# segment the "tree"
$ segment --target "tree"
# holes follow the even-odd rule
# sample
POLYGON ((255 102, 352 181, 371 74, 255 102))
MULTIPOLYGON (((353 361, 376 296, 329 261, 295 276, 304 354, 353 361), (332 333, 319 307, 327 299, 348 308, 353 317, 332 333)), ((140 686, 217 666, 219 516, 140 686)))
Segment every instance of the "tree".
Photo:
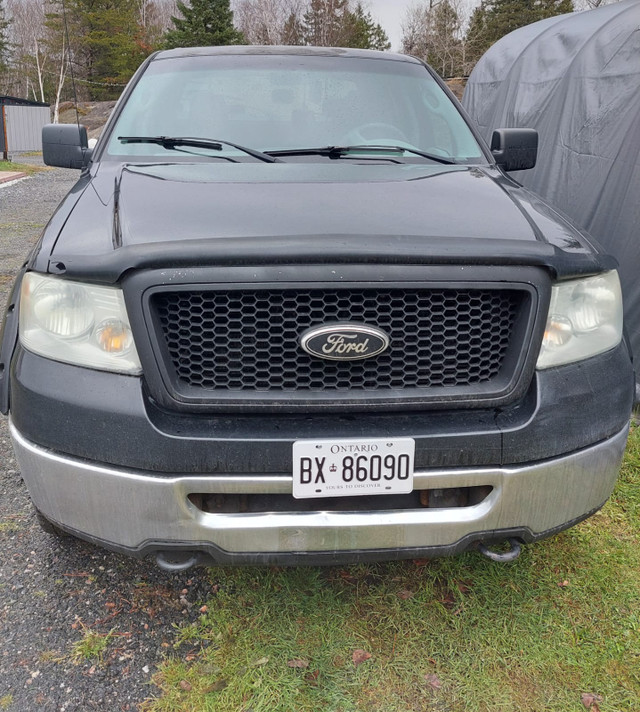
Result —
POLYGON ((418 5, 409 9, 403 23, 403 52, 419 57, 427 62, 444 77, 456 76, 463 73, 464 55, 464 44, 462 34, 462 21, 454 0, 432 0, 429 4, 418 5))
POLYGON ((348 4, 347 0, 311 0, 310 6, 303 18, 304 44, 316 46, 332 47, 345 45, 348 4))
POLYGON ((489 33, 488 22, 488 13, 487 8, 482 1, 481 4, 475 7, 472 13, 466 33, 467 57, 472 68, 489 46, 490 42, 488 38, 489 33))
POLYGON ((282 36, 282 44, 296 46, 304 44, 304 27, 300 14, 292 12, 287 19, 284 25, 282 36))
POLYGON ((407 54, 426 59, 428 48, 428 41, 431 30, 431 12, 434 4, 431 2, 428 4, 415 4, 407 8, 402 23, 402 51, 407 54))
POLYGON ((5 20, 4 10, 2 0, 0 0, 0 81, 2 80, 4 75, 8 68, 9 48, 9 42, 7 33, 7 29, 9 24, 7 20, 5 20))
POLYGON ((391 46, 388 36, 380 24, 375 23, 369 11, 367 13, 359 0, 352 12, 349 9, 345 15, 345 37, 346 41, 344 46, 348 47, 364 49, 389 50, 391 46))
POLYGON ((209 46, 243 44, 244 39, 242 33, 233 26, 233 13, 231 9, 229 0, 192 0, 190 7, 180 0, 176 4, 182 17, 171 17, 174 27, 165 34, 164 44, 166 48, 201 46, 209 46))
POLYGON ((572 0, 482 0, 481 4, 475 8, 471 18, 466 36, 469 58, 474 64, 489 47, 505 35, 519 28, 537 21, 560 14, 573 12, 573 5, 572 0))
POLYGON ((375 22, 360 0, 353 6, 349 0, 291 0, 239 0, 235 16, 238 26, 248 43, 270 45, 278 44, 297 45, 341 46, 368 49, 388 50, 391 46, 388 37, 381 25, 375 22))
POLYGON ((169 27, 171 15, 175 13, 175 3, 171 3, 169 14, 166 11, 168 7, 167 3, 159 2, 154 2, 154 0, 136 0, 138 33, 137 32, 138 41, 142 49, 148 53, 161 46, 164 34, 169 27))
POLYGON ((91 99, 102 100, 117 98, 121 92, 121 88, 130 78, 144 57, 151 52, 140 43, 140 28, 138 22, 138 8, 135 0, 75 0, 67 8, 68 13, 74 12, 83 29, 81 50, 82 60, 91 99))
POLYGON ((84 62, 83 39, 84 25, 78 12, 67 12, 67 22, 65 27, 63 8, 59 5, 55 1, 45 7, 45 17, 43 39, 43 44, 52 73, 47 73, 47 85, 45 89, 48 101, 53 102, 53 122, 57 124, 59 117, 59 107, 62 99, 76 99, 72 91, 72 87, 66 87, 67 77, 72 64, 74 75, 78 82, 77 87, 79 100, 89 98, 87 90, 88 85, 82 83, 87 74, 84 62), (70 91, 67 95, 63 96, 66 88, 70 91), (71 41, 71 47, 67 43, 67 36, 71 41))
POLYGON ((153 49, 145 43, 139 19, 140 15, 138 0, 66 0, 63 7, 61 0, 54 0, 46 19, 47 30, 46 41, 56 58, 56 74, 58 78, 58 89, 66 73, 62 65, 66 59, 77 83, 79 98, 94 100, 116 99, 140 63, 153 49))
POLYGON ((300 26, 303 4, 303 0, 241 0, 238 4, 234 15, 236 23, 248 44, 274 45, 279 44, 300 44, 301 31, 300 26))
POLYGON ((443 77, 451 77, 461 74, 462 53, 461 48, 461 22, 457 11, 448 0, 444 0, 435 7, 433 14, 431 49, 428 60, 443 77))
POLYGON ((13 44, 12 63, 15 69, 14 88, 16 95, 42 102, 46 102, 46 91, 50 84, 50 72, 47 48, 43 41, 45 30, 45 9, 42 0, 8 0, 7 9, 12 19, 11 26, 11 39, 13 44))

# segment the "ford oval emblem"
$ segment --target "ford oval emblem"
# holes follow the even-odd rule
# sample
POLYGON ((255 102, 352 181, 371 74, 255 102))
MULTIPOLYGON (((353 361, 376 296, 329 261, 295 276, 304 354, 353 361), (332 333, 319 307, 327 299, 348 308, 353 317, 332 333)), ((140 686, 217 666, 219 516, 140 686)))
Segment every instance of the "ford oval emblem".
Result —
POLYGON ((305 352, 313 356, 328 360, 345 361, 361 360, 374 357, 385 351, 388 347, 390 342, 388 335, 379 328, 358 323, 344 322, 346 323, 327 324, 309 329, 301 335, 300 343, 305 352))

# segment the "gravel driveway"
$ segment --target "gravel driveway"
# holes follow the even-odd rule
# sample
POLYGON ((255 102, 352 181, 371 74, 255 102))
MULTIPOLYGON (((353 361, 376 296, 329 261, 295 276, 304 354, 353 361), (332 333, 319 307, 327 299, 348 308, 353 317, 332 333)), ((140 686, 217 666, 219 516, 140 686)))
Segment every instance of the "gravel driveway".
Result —
MULTIPOLYGON (((202 568, 170 576, 150 564, 103 551, 74 539, 59 540, 40 531, 11 449, 6 419, 0 416, 0 710, 19 712, 135 710, 139 702, 157 692, 150 679, 162 655, 173 651, 173 626, 198 617, 200 605, 211 592, 202 568), (101 645, 106 646, 100 657, 86 658, 81 653, 96 652, 101 645)), ((3 312, 13 277, 60 200, 78 178, 78 172, 55 168, 0 189, 0 308, 3 312)))

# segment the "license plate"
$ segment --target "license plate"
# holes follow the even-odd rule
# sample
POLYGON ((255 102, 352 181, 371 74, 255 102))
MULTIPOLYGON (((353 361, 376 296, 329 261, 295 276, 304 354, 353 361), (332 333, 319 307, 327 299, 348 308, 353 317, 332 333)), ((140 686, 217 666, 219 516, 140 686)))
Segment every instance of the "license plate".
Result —
POLYGON ((293 495, 296 499, 364 495, 410 493, 413 489, 413 474, 415 442, 412 438, 395 438, 387 439, 378 438, 374 439, 342 440, 300 440, 293 443, 293 495))

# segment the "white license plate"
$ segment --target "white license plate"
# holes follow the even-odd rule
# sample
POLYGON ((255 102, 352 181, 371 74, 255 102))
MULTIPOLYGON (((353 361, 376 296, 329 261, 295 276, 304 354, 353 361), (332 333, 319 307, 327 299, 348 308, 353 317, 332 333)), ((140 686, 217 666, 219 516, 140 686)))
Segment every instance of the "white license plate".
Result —
POLYGON ((293 495, 296 499, 363 495, 410 493, 413 489, 413 476, 415 441, 410 438, 327 440, 300 440, 293 443, 293 495))

